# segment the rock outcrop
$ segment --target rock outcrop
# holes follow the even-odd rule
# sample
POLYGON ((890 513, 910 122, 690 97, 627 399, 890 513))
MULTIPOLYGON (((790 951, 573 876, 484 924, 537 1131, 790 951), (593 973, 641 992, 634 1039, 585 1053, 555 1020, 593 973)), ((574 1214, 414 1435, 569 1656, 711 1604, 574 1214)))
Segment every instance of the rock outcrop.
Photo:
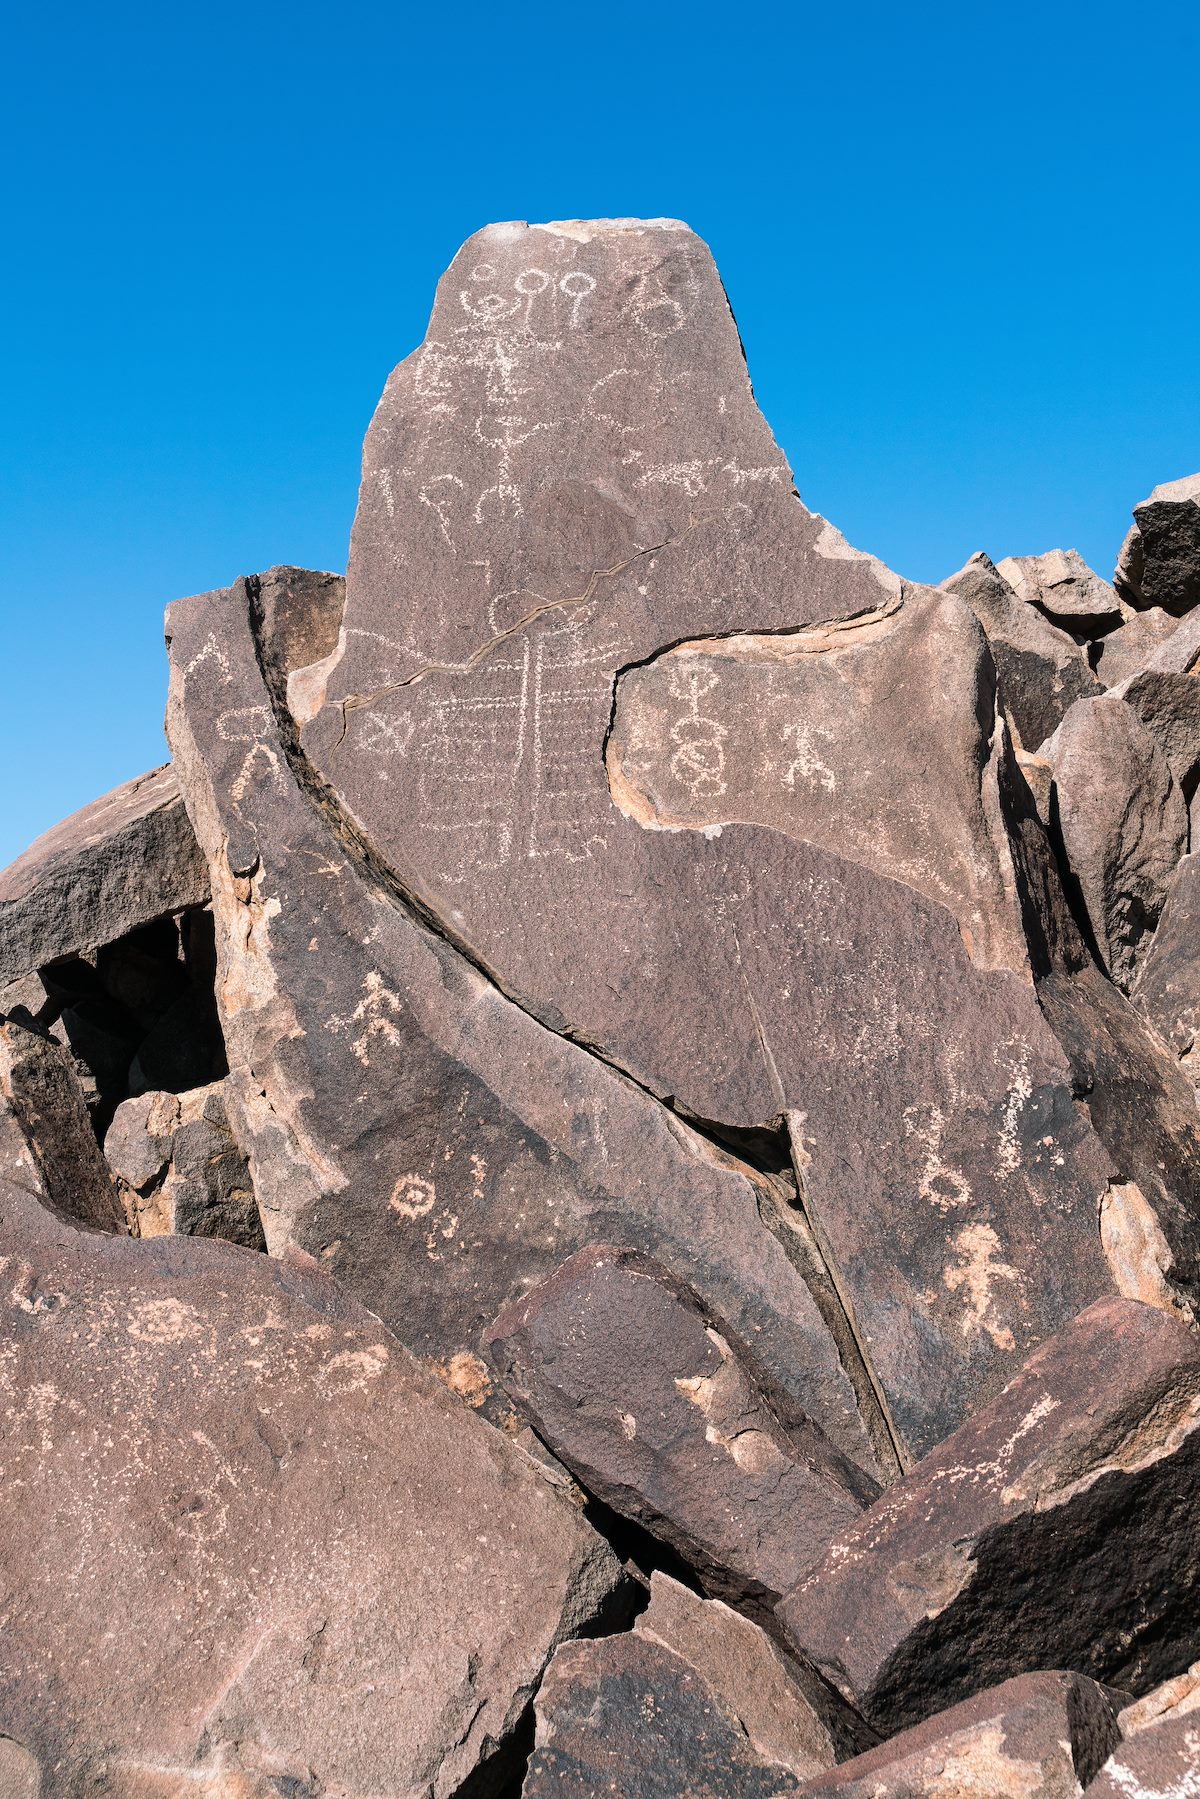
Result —
POLYGON ((14 1799, 475 1799, 748 1795, 1176 1792, 1196 1749, 1200 1411, 1200 879, 1190 816, 1200 778, 1200 500, 1185 481, 1139 505, 1113 590, 1073 551, 971 560, 939 588, 903 581, 807 509, 753 396, 730 306, 706 246, 676 222, 491 226, 468 241, 440 284, 426 341, 391 375, 368 435, 347 576, 280 566, 169 608, 171 761, 48 832, 0 881, 0 1780, 14 1799))

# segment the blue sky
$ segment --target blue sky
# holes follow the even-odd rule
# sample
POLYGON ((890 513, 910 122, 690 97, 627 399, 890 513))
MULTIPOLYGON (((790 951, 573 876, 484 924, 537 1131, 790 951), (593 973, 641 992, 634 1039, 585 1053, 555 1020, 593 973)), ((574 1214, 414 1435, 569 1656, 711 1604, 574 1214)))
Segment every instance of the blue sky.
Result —
POLYGON ((1074 545, 1107 575, 1133 505, 1156 482, 1200 469, 1200 118, 1195 5, 1009 5, 521 6, 273 5, 133 6, 14 8, 0 43, 0 159, 8 269, 0 287, 0 615, 5 660, 0 715, 0 865, 66 812, 163 758, 163 604, 279 561, 344 568, 364 431, 388 370, 422 338, 436 278, 466 235, 489 219, 662 214, 686 218, 712 245, 738 315, 758 394, 809 504, 909 577, 939 580, 981 546, 996 556, 1074 545))

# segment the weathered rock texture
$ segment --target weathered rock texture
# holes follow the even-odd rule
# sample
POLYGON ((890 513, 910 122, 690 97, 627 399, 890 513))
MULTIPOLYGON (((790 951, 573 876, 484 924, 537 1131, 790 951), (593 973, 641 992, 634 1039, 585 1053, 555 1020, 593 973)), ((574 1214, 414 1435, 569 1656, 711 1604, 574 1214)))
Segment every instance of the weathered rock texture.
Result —
POLYGON ((611 1553, 530 1462, 443 1390, 382 1327, 314 1268, 272 1262, 223 1245, 164 1239, 138 1244, 80 1234, 7 1186, 0 1197, 4 1288, 0 1516, 6 1614, 0 1644, 0 1720, 41 1767, 44 1795, 178 1793, 220 1776, 234 1794, 255 1774, 289 1795, 447 1794, 509 1743, 555 1643, 603 1615, 622 1579, 611 1553))
POLYGON ((1099 1302, 1039 1351, 1003 1394, 887 1493, 784 1601, 777 1613, 792 1643, 885 1735, 1030 1667, 1067 1667, 1137 1695, 1192 1659, 1200 1642, 1200 1561, 1189 1546, 1198 1530, 1196 1469, 1200 1454, 1200 1336, 1165 1312, 1127 1300, 1099 1302))
POLYGON ((874 1487, 781 1392, 775 1394, 731 1332, 660 1266, 634 1252, 597 1244, 582 1251, 502 1314, 487 1334, 491 1355, 504 1387, 542 1438, 591 1493, 662 1538, 696 1570, 710 1592, 742 1602, 774 1605, 875 1496, 874 1487))
POLYGON ((1117 587, 1134 606, 1159 607, 1175 615, 1183 614, 1200 600, 1200 474, 1156 486, 1149 498, 1133 508, 1134 523, 1122 546, 1114 579, 1117 587))
POLYGON ((0 879, 0 1378, 0 1795, 50 1799, 494 1799, 502 1794, 777 1795, 799 1790, 1073 1795, 1112 1745, 1111 1702, 1090 1681, 1129 1689, 1121 1755, 1190 1727, 1183 1673, 1197 1649, 1200 1263, 1196 799, 1200 775, 1197 483, 1155 490, 1123 554, 1118 596, 1071 551, 970 563, 937 589, 904 582, 807 510, 753 397, 729 304, 706 246, 676 222, 491 226, 467 242, 440 285, 426 342, 392 374, 368 435, 348 576, 280 567, 169 610, 171 765, 59 826, 0 879))
POLYGON ((208 896, 206 868, 190 826, 174 772, 169 765, 126 784, 47 832, 0 876, 0 987, 47 964, 108 942, 150 920, 204 903, 208 896))
POLYGON ((1097 696, 1102 689, 1074 638, 1052 624, 1027 598, 1021 598, 986 555, 979 552, 942 585, 968 603, 984 630, 996 665, 1002 700, 1021 744, 1029 751, 1035 751, 1053 732, 1075 700, 1097 696))
POLYGON ((1077 550, 1054 550, 1041 555, 1004 558, 997 566, 998 572, 1021 598, 1037 608, 1056 624, 1086 636, 1119 624, 1123 616, 1120 601, 1114 589, 1087 566, 1077 550))
POLYGON ((104 1154, 118 1182, 132 1233, 142 1237, 166 1234, 214 1236, 260 1249, 266 1248, 248 1164, 229 1127, 223 1082, 180 1095, 156 1091, 122 1103, 104 1140, 104 1154))
POLYGON ((1036 1673, 1020 1676, 976 1696, 896 1736, 881 1746, 804 1785, 802 1791, 813 1799, 957 1799, 958 1795, 988 1795, 990 1799, 1076 1799, 1119 1740, 1117 1710, 1121 1697, 1076 1674, 1036 1673))

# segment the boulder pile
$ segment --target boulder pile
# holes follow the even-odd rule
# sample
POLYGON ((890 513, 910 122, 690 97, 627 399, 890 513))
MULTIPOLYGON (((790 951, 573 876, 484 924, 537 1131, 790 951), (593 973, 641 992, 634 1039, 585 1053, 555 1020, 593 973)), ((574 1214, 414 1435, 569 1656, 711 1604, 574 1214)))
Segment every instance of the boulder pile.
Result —
POLYGON ((672 221, 493 225, 468 241, 440 283, 426 342, 392 373, 368 434, 347 576, 278 567, 168 609, 170 762, 52 830, 0 877, 0 1787, 8 1799, 580 1799, 1182 1795, 1200 1787, 1200 476, 1160 486, 1138 507, 1111 584, 1072 550, 971 561, 937 588, 904 581, 805 508, 752 394, 735 324, 709 251, 672 221))

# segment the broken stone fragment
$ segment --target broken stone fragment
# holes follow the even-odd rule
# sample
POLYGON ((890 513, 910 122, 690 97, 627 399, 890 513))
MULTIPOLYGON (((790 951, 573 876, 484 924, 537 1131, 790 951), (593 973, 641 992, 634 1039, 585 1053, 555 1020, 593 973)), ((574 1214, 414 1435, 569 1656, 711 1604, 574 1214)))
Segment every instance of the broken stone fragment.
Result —
POLYGON ((1137 1695, 1190 1663, 1200 1645, 1200 1337, 1165 1311, 1121 1299, 1098 1302, 1044 1346, 999 1397, 880 1499, 782 1603, 776 1614, 792 1644, 885 1736, 1032 1666, 1070 1670, 1137 1695))
POLYGON ((1117 1717, 1121 1738, 1126 1739, 1150 1727, 1200 1709, 1200 1661, 1183 1673, 1167 1680, 1140 1699, 1125 1706, 1117 1717))
POLYGON ((1134 523, 1121 548, 1114 580, 1120 593, 1136 607, 1160 607, 1177 617, 1200 601, 1200 474, 1155 486, 1149 498, 1133 508, 1134 523))
POLYGON ((1106 635, 1094 649, 1094 671, 1104 687, 1110 689, 1140 671, 1154 652, 1164 645, 1178 627, 1180 621, 1160 607, 1132 613, 1121 626, 1106 635))
POLYGON ((659 1643, 688 1663, 709 1685, 740 1724, 756 1753, 765 1761, 777 1763, 802 1778, 829 1768, 870 1741, 857 1715, 839 1706, 830 1690, 789 1657, 760 1626, 718 1600, 705 1600, 659 1570, 652 1575, 650 1605, 634 1624, 636 1633, 659 1643))
POLYGON ((665 1541, 693 1568, 707 1591, 754 1609, 768 1610, 875 1496, 877 1490, 782 1393, 774 1393, 729 1329, 663 1268, 631 1250, 591 1244, 504 1311, 486 1334, 489 1350, 502 1385, 542 1438, 589 1492, 665 1541))
MULTIPOLYGON (((0 1024, 0 1097, 10 1110, 12 1123, 25 1141, 35 1188, 47 1206, 60 1215, 109 1233, 124 1229, 118 1194, 95 1137, 82 1091, 65 1052, 47 1036, 11 1020, 0 1024)), ((17 1162, 12 1126, 8 1129, 10 1167, 17 1162)))
POLYGON ((1098 695, 1102 689, 1074 638, 1048 621, 1043 612, 1018 595, 985 554, 978 552, 953 576, 941 584, 945 590, 957 595, 970 606, 985 631, 996 665, 1002 702, 1016 729, 1021 746, 1028 752, 1035 751, 1054 731, 1074 700, 1098 695))
POLYGON ((82 1792, 173 1799, 181 1793, 370 1796, 419 1793, 446 1799, 486 1766, 497 1784, 547 1659, 562 1639, 605 1619, 624 1583, 610 1550, 526 1457, 460 1405, 379 1324, 307 1261, 275 1262, 226 1245, 167 1237, 141 1243, 81 1233, 7 1186, 0 1207, 0 1252, 6 1259, 0 1509, 6 1600, 0 1655, 3 1727, 45 1771, 44 1799, 82 1792))
POLYGON ((1128 991, 1140 957, 1159 920, 1171 877, 1188 844, 1188 812, 1163 750, 1129 703, 1108 695, 1074 704, 1045 750, 1054 772, 1053 811, 1065 853, 1099 956, 1117 984, 1128 991))
POLYGON ((536 1022, 418 917, 355 824, 324 789, 291 740, 282 697, 288 673, 276 638, 254 636, 309 580, 303 571, 286 570, 170 610, 172 676, 168 727, 213 881, 219 960, 216 983, 231 1067, 225 1096, 236 1137, 247 1156, 269 1248, 306 1248, 489 1418, 507 1422, 512 1408, 480 1356, 482 1332, 505 1303, 589 1241, 614 1235, 665 1262, 747 1341, 775 1379, 851 1459, 875 1473, 891 1448, 885 1432, 861 1421, 856 1391, 806 1279, 808 1249, 795 1231, 768 1228, 781 1204, 779 1184, 715 1147, 601 1059, 536 1022))
POLYGON ((38 840, 0 876, 0 986, 56 960, 108 942, 150 920, 207 902, 209 885, 203 859, 197 845, 170 765, 125 784, 62 822, 38 840))
POLYGON ((640 1631, 593 1641, 568 1642, 555 1654, 536 1698, 536 1743, 522 1790, 523 1799, 592 1799, 600 1793, 616 1799, 670 1799, 683 1794, 703 1794, 705 1799, 778 1799, 799 1791, 800 1781, 791 1769, 765 1756, 739 1716, 692 1662, 640 1631))
POLYGON ((1039 555, 1003 558, 995 567, 1020 598, 1042 611, 1053 623, 1087 638, 1121 623, 1124 615, 1117 592, 1087 565, 1077 550, 1053 550, 1039 555))
POLYGON ((1192 1799, 1196 1792, 1200 1762, 1200 1718, 1194 1712, 1167 1716, 1159 1723, 1138 1733, 1115 1749, 1087 1791, 1088 1799, 1192 1799))
POLYGON ((1076 1799, 1120 1739, 1115 1710, 1122 1697, 1079 1675, 1068 1673, 1031 1673, 1014 1678, 969 1699, 905 1731, 824 1776, 808 1781, 801 1791, 811 1799, 958 1799, 959 1794, 991 1799, 1076 1799))
POLYGON ((266 1248, 248 1166, 229 1126, 222 1082, 181 1094, 154 1091, 128 1100, 118 1108, 104 1141, 104 1154, 119 1182, 132 1234, 143 1237, 169 1234, 218 1237, 256 1249, 266 1248))

